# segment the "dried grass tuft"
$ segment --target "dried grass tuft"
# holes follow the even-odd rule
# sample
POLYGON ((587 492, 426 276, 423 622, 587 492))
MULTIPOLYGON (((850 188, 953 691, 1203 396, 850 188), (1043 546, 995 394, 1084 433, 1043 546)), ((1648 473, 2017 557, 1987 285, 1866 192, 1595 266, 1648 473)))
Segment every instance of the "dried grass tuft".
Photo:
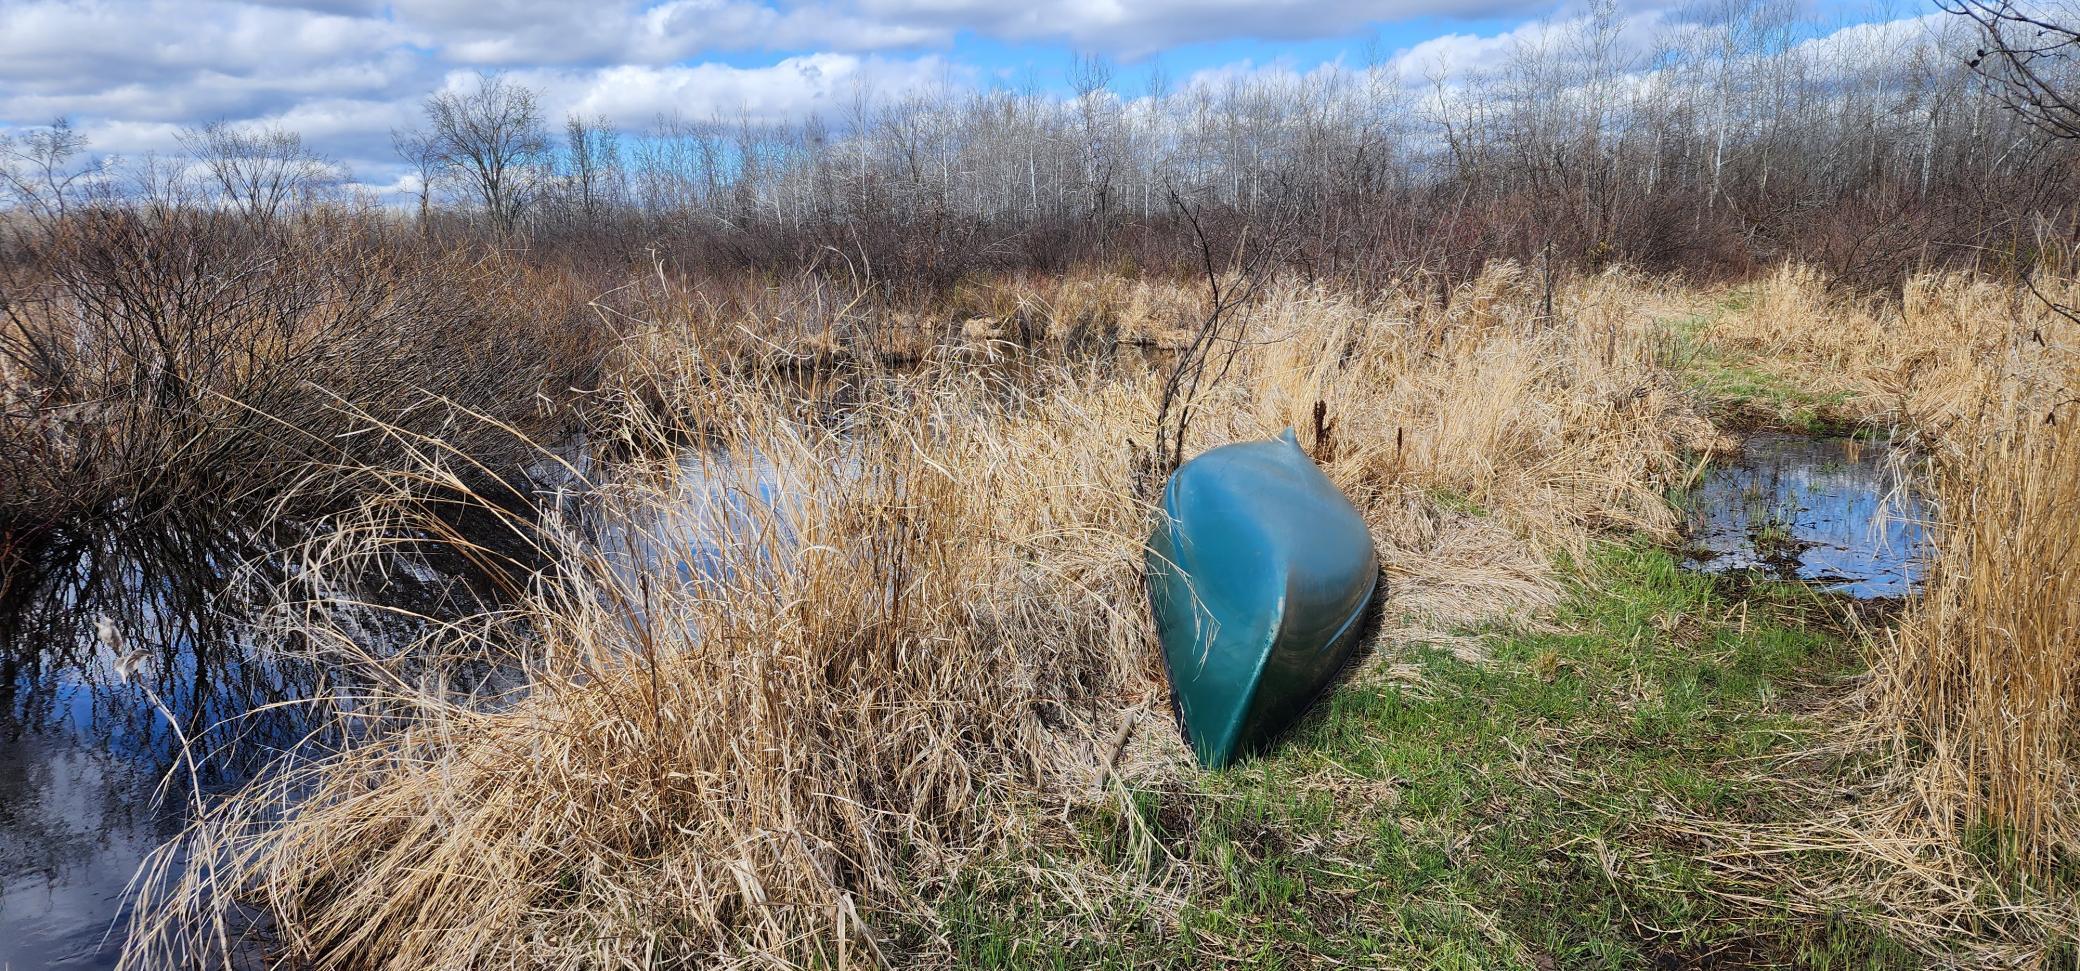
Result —
POLYGON ((2063 858, 2080 858, 2080 415, 2071 407, 2002 397, 2001 389, 1988 389, 1984 410, 1956 429, 1935 454, 1930 484, 1940 515, 1936 573, 1898 631, 1881 641, 1877 685, 1882 713, 1923 750, 1915 794, 1947 841, 1966 846, 1970 827, 1991 827, 1994 844, 2040 874, 2063 858))

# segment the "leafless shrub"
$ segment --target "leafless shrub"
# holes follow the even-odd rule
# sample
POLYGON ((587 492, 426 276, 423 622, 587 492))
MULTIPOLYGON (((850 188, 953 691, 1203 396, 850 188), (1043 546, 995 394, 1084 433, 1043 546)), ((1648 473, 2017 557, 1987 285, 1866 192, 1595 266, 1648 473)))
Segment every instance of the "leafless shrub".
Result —
POLYGON ((2059 139, 2080 139, 2080 102, 2073 91, 2080 66, 2080 10, 2065 2, 2020 4, 2007 0, 1943 0, 1942 9, 1971 21, 1979 30, 1981 43, 1966 62, 1973 71, 1988 81, 2003 104, 2032 125, 2059 139))
POLYGON ((314 503, 350 492, 348 482, 309 478, 310 471, 383 465, 382 438, 361 433, 363 412, 416 429, 467 428, 458 418, 470 409, 528 424, 592 380, 605 349, 597 318, 582 314, 576 295, 554 275, 501 264, 496 258, 407 246, 374 221, 319 211, 288 224, 261 223, 220 208, 145 214, 106 208, 56 222, 29 265, 10 271, 0 321, 0 392, 6 395, 0 445, 0 509, 19 521, 44 521, 120 503, 142 512, 204 499, 229 506, 265 504, 291 482, 302 482, 314 503))

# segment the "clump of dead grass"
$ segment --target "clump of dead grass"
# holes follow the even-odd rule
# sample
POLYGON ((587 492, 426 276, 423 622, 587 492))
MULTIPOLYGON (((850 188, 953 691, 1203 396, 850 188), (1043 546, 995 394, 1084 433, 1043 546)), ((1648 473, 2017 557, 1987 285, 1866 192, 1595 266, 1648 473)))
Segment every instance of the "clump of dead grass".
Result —
POLYGON ((2080 416, 2070 406, 2009 398, 1989 386, 1980 412, 1952 432, 1933 456, 1930 492, 1942 514, 1937 539, 1937 571, 1896 634, 1884 640, 1878 670, 1884 712, 1926 749, 1918 793, 1929 802, 1929 819, 1957 843, 1967 842, 1960 826, 1991 826, 2001 842, 2039 868, 2080 853, 2080 636, 2080 416))
MULTIPOLYGON (((340 756, 290 771, 202 819, 193 835, 214 866, 189 870, 181 894, 228 893, 267 906, 287 952, 316 966, 461 967, 701 962, 752 953, 863 957, 881 946, 874 930, 972 853, 1013 837, 1030 793, 1061 790, 1091 755, 1075 743, 1104 728, 1151 683, 1133 589, 1139 511, 1118 492, 1123 444, 1098 433, 1111 401, 1027 400, 1032 419, 1015 427, 973 419, 962 396, 911 393, 897 382, 838 431, 787 422, 740 426, 722 452, 684 454, 684 474, 633 476, 594 498, 613 532, 589 538, 572 526, 537 533, 564 578, 517 605, 533 637, 509 662, 525 666, 525 692, 503 705, 395 679, 353 715, 375 728, 340 756), (292 793, 305 793, 289 815, 265 820, 292 793)), ((353 653, 367 650, 338 614, 320 609, 294 618, 307 639, 353 653)), ((420 648, 456 654, 474 645, 447 642, 420 648)))
MULTIPOLYGON (((1830 285, 1820 270, 1791 263, 1735 291, 1732 304, 1711 317, 1703 339, 1734 352, 1742 361, 1808 392, 1839 397, 1848 418, 1931 430, 1965 417, 1977 401, 1990 373, 2003 382, 2042 384, 2045 376, 2028 374, 2043 358, 2031 352, 2080 340, 2080 326, 2015 282, 1964 271, 1919 274, 1904 281, 1896 299, 1846 291, 1830 285)), ((2071 304, 2079 294, 2070 282, 2047 278, 2037 285, 2045 297, 2071 304)))

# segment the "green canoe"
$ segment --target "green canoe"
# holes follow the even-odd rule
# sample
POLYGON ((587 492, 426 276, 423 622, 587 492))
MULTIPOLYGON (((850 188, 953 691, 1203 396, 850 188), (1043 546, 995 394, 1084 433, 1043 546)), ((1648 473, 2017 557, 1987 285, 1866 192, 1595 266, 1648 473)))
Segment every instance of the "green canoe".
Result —
POLYGON ((1271 441, 1232 444, 1212 449, 1176 469, 1162 497, 1166 521, 1155 529, 1146 550, 1150 597, 1181 726, 1202 765, 1217 769, 1257 749, 1297 718, 1329 684, 1355 647, 1380 574, 1367 528, 1352 504, 1300 449, 1290 428, 1271 441))

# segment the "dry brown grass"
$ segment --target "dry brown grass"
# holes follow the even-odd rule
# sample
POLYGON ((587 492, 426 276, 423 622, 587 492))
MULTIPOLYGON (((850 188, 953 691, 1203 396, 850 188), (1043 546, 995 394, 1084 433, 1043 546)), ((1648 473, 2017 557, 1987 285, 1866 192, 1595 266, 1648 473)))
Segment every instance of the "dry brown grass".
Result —
MULTIPOLYGON (((415 497, 470 491, 472 452, 423 429, 389 426, 385 488, 305 551, 307 586, 282 592, 281 632, 376 685, 339 716, 352 742, 218 805, 184 836, 185 866, 149 888, 131 967, 154 967, 182 948, 221 946, 233 903, 267 912, 290 959, 325 968, 945 962, 929 923, 938 892, 1035 841, 1058 846, 1063 807, 1089 800, 1121 726, 1161 706, 1160 673, 1142 616, 1137 556, 1151 513, 1133 498, 1167 355, 1207 304, 1193 287, 1083 275, 973 288, 930 305, 890 308, 809 277, 702 290, 657 275, 593 304, 626 339, 614 355, 605 431, 621 459, 569 520, 505 522, 546 561, 510 612, 451 626, 399 652, 372 641, 324 579, 377 565, 402 534, 442 529, 415 497), (520 671, 525 689, 491 699, 459 686, 460 659, 520 671)), ((1931 589, 1875 647, 1870 688, 1842 712, 1830 754, 1883 757, 1872 777, 1813 790, 1814 819, 1772 830, 1672 819, 1713 866, 1790 893, 1786 906, 1822 918, 1857 898, 1898 938, 1978 964, 2040 961, 2077 929, 2043 882, 2075 844, 2076 619, 2074 325, 2016 287, 1956 274, 1911 280, 1900 303, 1844 298, 1795 267, 1743 289, 1745 303, 1707 324, 1704 341, 1797 387, 1844 396, 1849 415, 1902 426, 1933 460, 1941 555, 1931 589)), ((1703 294, 1617 271, 1570 282, 1544 319, 1536 282, 1506 263, 1445 295, 1420 280, 1366 298, 1286 286, 1256 306, 1233 370, 1201 397, 1189 452, 1294 426, 1368 518, 1390 579, 1383 644, 1422 639, 1479 652, 1451 631, 1482 622, 1533 619, 1560 596, 1553 556, 1609 532, 1671 537, 1676 519, 1661 490, 1688 474, 1683 455, 1720 444, 1678 383, 1679 353, 1662 321, 1697 311, 1703 294)), ((1147 786, 1189 770, 1175 739, 1143 716, 1120 771, 1147 786)), ((1059 882, 1065 897, 1154 891, 1090 863, 1032 878, 1059 882)))
MULTIPOLYGON (((178 844, 190 853, 175 882, 149 887, 130 967, 154 967, 180 945, 211 947, 234 902, 269 912, 288 958, 317 967, 449 968, 931 962, 946 957, 928 934, 896 941, 888 929, 929 923, 933 897, 981 858, 1002 858, 1087 798, 1125 713, 1160 706, 1160 675, 1141 606, 1138 565, 1150 512, 1134 499, 1135 454, 1149 443, 1160 379, 1146 362, 985 364, 955 345, 906 370, 858 369, 809 385, 714 361, 661 330, 640 339, 647 393, 689 395, 663 413, 699 415, 700 448, 636 407, 622 433, 643 456, 594 490, 584 519, 518 528, 556 564, 505 617, 455 627, 386 657, 328 596, 285 596, 284 627, 329 657, 352 659, 378 688, 344 713, 354 740, 329 758, 296 765, 213 809, 178 844), (490 705, 431 673, 490 649, 527 674, 525 691, 490 705), (528 637, 483 636, 517 624, 528 637)), ((1367 305, 1313 290, 1281 290, 1261 308, 1232 375, 1202 400, 1193 449, 1309 421, 1319 400, 1333 423, 1318 448, 1369 519, 1389 570, 1388 642, 1474 620, 1528 615, 1558 594, 1552 555, 1603 529, 1671 529, 1658 486, 1683 472, 1678 449, 1709 433, 1663 371, 1660 330, 1634 310, 1653 288, 1620 274, 1591 279, 1564 295, 1561 320, 1539 320, 1537 294, 1505 267, 1443 307, 1425 284, 1367 305)), ((455 474, 435 459, 398 480, 398 492, 304 553, 313 579, 365 564, 418 515, 405 498, 455 474)), ((1123 770, 1146 781, 1185 769, 1184 748, 1147 718, 1123 770)))
MULTIPOLYGON (((2080 341, 2080 327, 2015 283, 1965 272, 1925 274, 1906 279, 1897 299, 1846 292, 1829 286, 1819 270, 1790 264, 1736 291, 1737 307, 1714 315, 1702 336, 1753 366, 1814 394, 1843 396, 1846 417, 1938 434, 1979 407, 1989 383, 2043 386, 2063 379, 2040 370, 2056 363, 2041 352, 2080 341)), ((2071 282, 2050 278, 2039 284, 2045 296, 2070 304, 2080 302, 2080 290, 2071 282)))
POLYGON ((1918 792, 1929 802, 1929 818, 1954 842, 1964 843, 1963 827, 1983 826, 2039 870, 2080 851, 2080 416, 2072 407, 2003 398, 2001 389, 1989 388, 1980 412, 1953 431, 1933 462, 1932 493, 1941 511, 1937 573, 1898 633, 1884 644, 1878 689, 1887 714, 1927 748, 1918 792))
POLYGON ((1202 288, 1182 286, 1159 280, 1129 278, 1083 270, 1064 275, 1030 278, 1011 286, 969 286, 953 297, 951 313, 964 321, 964 334, 970 338, 1027 343, 1040 339, 1065 343, 1108 342, 1176 348, 1190 341, 1189 324, 1204 314, 1208 296, 1202 288))

